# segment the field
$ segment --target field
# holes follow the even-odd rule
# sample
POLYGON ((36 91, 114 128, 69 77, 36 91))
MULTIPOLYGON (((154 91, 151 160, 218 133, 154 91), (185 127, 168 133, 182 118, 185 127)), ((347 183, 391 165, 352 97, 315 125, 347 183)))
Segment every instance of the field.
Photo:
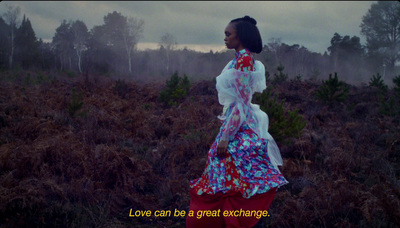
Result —
MULTIPOLYGON (((129 217, 130 210, 189 210, 189 181, 200 176, 205 166, 207 153, 219 130, 220 123, 217 117, 222 111, 213 80, 194 82, 183 102, 168 108, 158 101, 158 94, 166 84, 158 82, 144 84, 133 81, 120 81, 104 76, 72 77, 61 73, 56 76, 45 73, 19 72, 16 76, 10 72, 1 72, 0 85, 0 225, 4 227, 185 227, 185 218, 172 216, 160 217, 129 217)), ((292 80, 276 84, 271 91, 284 101, 285 110, 299 109, 299 113, 307 122, 302 134, 287 144, 278 142, 284 161, 281 171, 290 183, 279 189, 269 211, 271 217, 265 218, 256 226, 261 227, 400 227, 400 132, 399 97, 392 88, 384 96, 385 101, 394 96, 394 105, 388 106, 378 95, 379 91, 366 85, 350 86, 348 98, 343 102, 337 102, 331 107, 316 99, 314 94, 321 82, 292 80)))

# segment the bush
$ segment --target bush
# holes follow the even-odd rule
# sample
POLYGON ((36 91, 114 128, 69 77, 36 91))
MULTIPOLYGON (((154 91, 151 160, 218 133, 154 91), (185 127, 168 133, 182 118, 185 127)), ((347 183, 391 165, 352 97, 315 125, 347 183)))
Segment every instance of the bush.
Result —
POLYGON ((120 97, 125 98, 126 94, 129 92, 129 88, 125 81, 123 80, 118 79, 115 83, 114 87, 113 90, 114 88, 114 93, 118 94, 120 97))
POLYGON ((69 78, 75 78, 76 77, 76 73, 72 71, 65 71, 66 76, 69 78))
POLYGON ((43 74, 43 72, 38 72, 35 74, 30 74, 33 72, 22 71, 21 72, 21 73, 25 73, 26 72, 26 76, 23 79, 23 85, 37 85, 49 82, 53 82, 50 77, 43 74))
POLYGON ((267 71, 266 70, 265 75, 266 82, 268 85, 271 81, 270 73, 267 71))
POLYGON ((384 82, 380 74, 378 72, 376 76, 374 74, 370 80, 369 85, 371 87, 375 87, 379 89, 379 91, 381 91, 383 93, 387 92, 388 88, 388 86, 384 84, 384 82))
POLYGON ((47 77, 44 76, 42 72, 38 72, 36 75, 38 85, 39 84, 46 82, 47 82, 47 77))
POLYGON ((281 64, 279 64, 276 69, 279 71, 279 74, 274 74, 274 76, 273 83, 276 84, 282 82, 287 81, 288 77, 288 75, 283 73, 283 71, 285 67, 281 64))
POLYGON ((26 85, 30 85, 34 83, 33 79, 31 77, 30 73, 27 73, 26 77, 25 77, 23 82, 25 82, 22 84, 26 85))
POLYGON ((377 95, 379 95, 380 104, 380 108, 379 110, 381 114, 388 116, 394 117, 399 115, 400 113, 400 107, 398 104, 398 95, 400 95, 400 75, 397 76, 393 78, 394 88, 394 92, 397 93, 397 96, 388 96, 390 97, 384 95, 383 90, 385 93, 388 89, 388 86, 383 84, 383 80, 377 80, 380 79, 380 75, 378 73, 378 77, 371 79, 371 81, 374 80, 374 85, 379 88, 382 92, 382 93, 377 95))
POLYGON ((86 114, 86 112, 82 112, 78 113, 78 111, 82 109, 84 103, 82 100, 82 92, 77 93, 75 88, 73 88, 72 91, 72 97, 71 102, 68 103, 68 111, 70 116, 73 117, 78 116, 78 115, 82 116, 86 114))
POLYGON ((398 94, 399 96, 400 94, 400 75, 397 76, 393 78, 393 82, 395 86, 394 89, 398 94))
POLYGON ((170 79, 166 81, 166 86, 159 94, 159 100, 165 104, 171 106, 176 105, 181 102, 183 101, 189 91, 190 87, 190 82, 185 73, 183 77, 184 78, 179 77, 177 72, 175 72, 171 77, 170 79))
POLYGON ((297 74, 299 75, 295 76, 294 81, 301 81, 302 79, 302 75, 301 74, 297 74))
POLYGON ((254 94, 252 102, 256 103, 260 105, 260 109, 267 113, 270 121, 269 132, 273 137, 276 141, 285 144, 289 144, 291 138, 295 138, 300 136, 302 131, 306 124, 306 123, 302 116, 298 114, 298 110, 296 109, 293 111, 285 111, 283 107, 283 102, 278 100, 276 96, 272 96, 270 86, 262 93, 258 93, 254 94))
MULTIPOLYGON (((379 90, 378 97, 380 102, 380 106, 379 109, 380 113, 384 115, 393 117, 399 114, 400 113, 400 109, 399 109, 397 104, 396 103, 395 97, 387 96, 388 86, 384 84, 382 77, 378 72, 377 75, 372 75, 374 76, 370 79, 369 86, 371 87, 375 87, 379 90)), ((392 79, 395 86, 393 90, 399 94, 400 94, 400 75, 392 79)))
POLYGON ((338 80, 337 74, 335 71, 335 75, 332 79, 332 74, 329 75, 329 79, 327 80, 323 80, 322 82, 322 86, 320 86, 316 92, 316 97, 321 100, 329 103, 329 106, 332 106, 333 102, 336 101, 341 102, 339 101, 344 101, 347 97, 349 91, 349 87, 348 86, 345 82, 341 81, 338 80))
POLYGON ((385 100, 382 96, 381 100, 380 113, 387 116, 392 116, 392 117, 396 115, 397 111, 397 107, 395 105, 395 100, 392 98, 387 99, 389 100, 385 100))

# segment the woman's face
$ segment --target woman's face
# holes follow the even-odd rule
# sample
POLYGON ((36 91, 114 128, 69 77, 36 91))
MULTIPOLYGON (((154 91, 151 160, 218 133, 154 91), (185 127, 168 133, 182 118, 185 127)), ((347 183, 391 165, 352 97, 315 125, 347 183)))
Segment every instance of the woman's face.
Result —
POLYGON ((225 38, 224 40, 225 44, 228 49, 234 49, 238 50, 242 45, 240 39, 239 41, 239 37, 237 35, 236 30, 234 27, 233 23, 229 23, 225 29, 225 38))

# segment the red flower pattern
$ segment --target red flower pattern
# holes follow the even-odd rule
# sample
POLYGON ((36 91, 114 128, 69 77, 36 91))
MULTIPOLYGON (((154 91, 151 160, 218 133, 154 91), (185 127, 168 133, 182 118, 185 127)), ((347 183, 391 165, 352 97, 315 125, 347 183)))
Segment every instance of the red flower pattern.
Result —
MULTIPOLYGON (((246 124, 239 125, 239 110, 233 102, 226 110, 226 116, 233 114, 233 117, 220 122, 221 124, 220 130, 208 153, 208 158, 206 167, 201 177, 190 182, 190 187, 194 189, 199 196, 204 193, 209 194, 215 194, 219 192, 225 193, 229 191, 240 192, 245 198, 249 198, 254 195, 264 193, 273 188, 281 186, 288 183, 279 170, 274 168, 268 156, 267 150, 268 140, 261 138, 246 124), (226 131, 235 132, 236 128, 238 130, 235 134, 233 139, 229 141, 228 148, 228 156, 224 159, 217 158, 217 147, 222 135, 226 131)), ((254 70, 254 60, 253 56, 249 50, 244 49, 236 53, 236 57, 228 68, 234 68, 244 72, 249 72, 254 70)), ((250 102, 249 100, 251 96, 249 88, 246 85, 246 79, 236 79, 239 91, 246 104, 250 102)))

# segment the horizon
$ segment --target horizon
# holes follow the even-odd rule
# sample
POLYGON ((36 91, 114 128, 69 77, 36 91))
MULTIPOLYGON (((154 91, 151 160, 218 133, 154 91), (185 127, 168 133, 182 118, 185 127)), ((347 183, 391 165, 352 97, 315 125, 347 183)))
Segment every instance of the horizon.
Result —
MULTIPOLYGON (((82 20, 90 31, 94 26, 104 24, 103 18, 107 13, 118 12, 125 16, 144 20, 144 29, 142 38, 138 42, 138 49, 154 49, 158 44, 162 35, 167 32, 176 37, 179 49, 185 47, 199 52, 224 51, 224 36, 223 31, 227 23, 234 18, 241 17, 248 15, 257 20, 257 24, 264 44, 273 39, 280 39, 282 43, 290 45, 298 44, 313 52, 323 54, 330 45, 330 41, 335 33, 345 36, 356 36, 360 38, 360 42, 364 45, 366 41, 365 37, 360 35, 360 25, 362 16, 366 14, 372 3, 377 1, 341 1, 325 2, 303 1, 290 2, 286 1, 265 1, 231 2, 227 4, 221 1, 205 2, 188 2, 182 1, 168 2, 136 1, 132 2, 116 1, 109 2, 75 1, 50 2, 38 1, 4 1, 0 3, 21 7, 20 19, 25 15, 30 20, 37 38, 46 41, 51 40, 55 33, 56 28, 61 24, 62 20, 82 20)), ((0 16, 6 11, 6 7, 0 7, 0 16)))

